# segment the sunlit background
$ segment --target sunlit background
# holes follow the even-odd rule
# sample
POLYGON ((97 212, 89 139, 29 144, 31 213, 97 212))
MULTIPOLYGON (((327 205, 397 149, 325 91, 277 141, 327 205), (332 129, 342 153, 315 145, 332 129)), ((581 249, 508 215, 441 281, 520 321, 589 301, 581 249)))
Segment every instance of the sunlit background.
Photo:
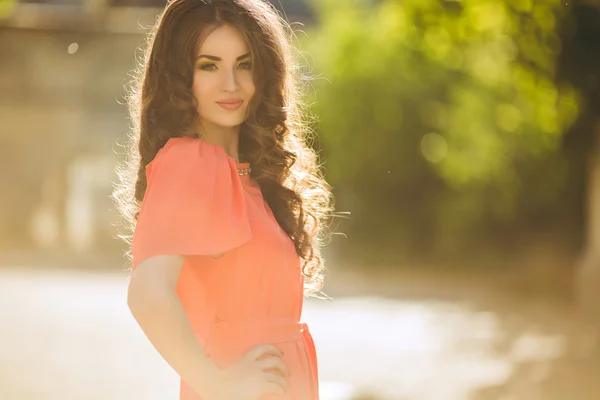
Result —
MULTIPOLYGON (((467 400, 600 400, 598 323, 600 314, 600 0, 272 0, 294 27, 306 74, 313 78, 305 100, 316 117, 317 147, 341 216, 330 222, 334 234, 324 252, 328 268, 325 291, 333 300, 307 300, 304 314, 317 344, 322 399, 467 400)), ((179 379, 151 346, 126 307, 127 266, 116 209, 110 198, 129 126, 124 94, 147 30, 165 4, 164 0, 0 0, 0 400, 177 399, 179 379)))

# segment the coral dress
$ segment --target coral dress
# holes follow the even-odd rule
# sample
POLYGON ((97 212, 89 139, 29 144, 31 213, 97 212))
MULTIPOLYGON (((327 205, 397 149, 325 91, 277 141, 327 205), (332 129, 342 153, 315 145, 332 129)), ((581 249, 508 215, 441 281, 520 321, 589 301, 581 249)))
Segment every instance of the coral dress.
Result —
MULTIPOLYGON (((165 254, 186 255, 178 282, 177 291, 196 336, 207 353, 221 369, 234 362, 251 348, 262 343, 271 343, 283 352, 282 360, 291 371, 290 388, 285 400, 318 400, 318 375, 316 349, 307 325, 299 322, 303 304, 303 278, 300 261, 293 243, 278 223, 262 195, 260 188, 250 175, 239 175, 237 169, 249 167, 248 163, 238 163, 219 146, 202 139, 184 137, 170 139, 146 168, 148 184, 134 233, 132 245, 133 269, 150 256, 165 254)), ((201 400, 201 398, 181 379, 180 400, 201 400)), ((260 400, 282 398, 274 396, 263 396, 260 400)))

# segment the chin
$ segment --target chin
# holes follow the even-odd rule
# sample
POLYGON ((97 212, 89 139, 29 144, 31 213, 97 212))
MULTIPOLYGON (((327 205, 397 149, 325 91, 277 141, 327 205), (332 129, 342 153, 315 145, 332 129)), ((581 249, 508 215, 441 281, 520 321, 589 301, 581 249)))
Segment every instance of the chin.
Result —
POLYGON ((245 118, 239 117, 236 118, 232 116, 231 118, 225 118, 217 120, 214 121, 215 124, 220 126, 227 127, 235 127, 241 125, 245 120, 245 118))
POLYGON ((215 125, 228 128, 237 127, 241 125, 244 121, 215 121, 215 125))

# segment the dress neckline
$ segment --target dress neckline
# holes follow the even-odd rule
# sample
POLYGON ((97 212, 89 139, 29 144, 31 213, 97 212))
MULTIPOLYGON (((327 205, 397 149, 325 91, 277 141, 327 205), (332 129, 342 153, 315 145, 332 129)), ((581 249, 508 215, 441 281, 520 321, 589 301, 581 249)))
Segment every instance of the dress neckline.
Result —
MULTIPOLYGON (((237 171, 238 170, 246 168, 250 168, 250 162, 238 162, 232 157, 226 153, 223 147, 217 144, 208 141, 199 136, 198 137, 184 136, 180 137, 184 140, 186 138, 190 140, 198 140, 202 143, 213 148, 217 154, 235 166, 237 171)), ((236 174, 245 189, 246 188, 255 191, 261 191, 260 187, 256 181, 252 178, 251 174, 243 174, 245 175, 236 174)))
MULTIPOLYGON (((250 168, 250 162, 238 162, 232 157, 226 153, 223 147, 217 144, 208 141, 200 137, 196 139, 201 141, 201 142, 213 147, 217 153, 235 165, 237 170, 246 168, 250 168)), ((258 185, 251 176, 251 174, 247 174, 241 175, 238 174, 238 177, 244 188, 261 191, 258 185)))

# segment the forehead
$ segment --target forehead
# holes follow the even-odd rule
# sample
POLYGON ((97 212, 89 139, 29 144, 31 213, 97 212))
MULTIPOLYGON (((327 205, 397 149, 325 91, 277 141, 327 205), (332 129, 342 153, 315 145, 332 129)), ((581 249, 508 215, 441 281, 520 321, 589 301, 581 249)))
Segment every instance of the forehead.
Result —
POLYGON ((241 32, 235 27, 228 25, 222 25, 222 26, 206 28, 199 38, 200 42, 198 54, 207 54, 226 58, 228 56, 235 58, 250 51, 249 50, 248 46, 241 32))

